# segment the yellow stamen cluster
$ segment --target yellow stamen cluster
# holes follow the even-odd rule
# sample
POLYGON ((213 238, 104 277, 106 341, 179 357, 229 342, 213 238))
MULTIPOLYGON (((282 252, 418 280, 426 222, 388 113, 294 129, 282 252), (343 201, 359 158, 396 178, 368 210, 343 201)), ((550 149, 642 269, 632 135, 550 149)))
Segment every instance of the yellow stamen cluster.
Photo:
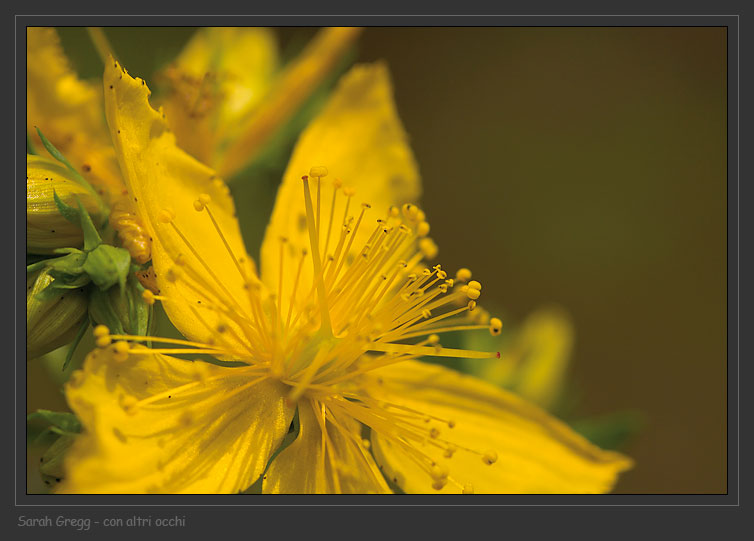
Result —
MULTIPOLYGON (((502 328, 499 318, 480 323, 475 307, 482 288, 467 269, 460 269, 452 279, 440 265, 425 267, 421 262, 438 254, 424 212, 415 205, 393 206, 378 219, 368 219, 371 207, 364 203, 356 216, 349 213, 355 192, 337 179, 326 184, 327 167, 315 166, 302 178, 309 246, 295 250, 289 238, 280 238, 278 286, 271 292, 244 266, 245 254, 234 253, 213 213, 211 197, 201 193, 193 203, 195 211, 206 214, 243 280, 246 298, 233 295, 183 233, 172 209, 165 208, 159 215, 159 227, 171 228, 185 244, 185 252, 170 254, 175 264, 166 270, 165 279, 187 286, 175 289, 177 295, 187 291, 196 297, 188 300, 195 318, 216 331, 205 344, 183 340, 111 335, 105 326, 94 329, 98 346, 105 348, 115 339, 113 354, 117 361, 130 353, 127 341, 152 340, 183 347, 151 349, 160 353, 204 353, 247 363, 248 367, 235 372, 253 382, 265 377, 277 379, 290 387, 288 398, 290 405, 306 397, 322 427, 347 417, 359 421, 407 452, 426 472, 433 488, 440 491, 450 482, 466 494, 474 490, 451 476, 447 464, 438 464, 422 451, 419 445, 429 441, 448 460, 459 450, 479 455, 485 464, 494 464, 496 452, 470 449, 444 438, 445 429, 453 429, 457 423, 377 399, 372 389, 375 369, 427 356, 493 359, 494 353, 445 348, 440 343, 440 334, 462 330, 487 328, 494 334, 502 328), (371 221, 374 226, 362 247, 354 243, 371 221), (185 263, 185 253, 196 258, 206 274, 185 263), (333 201, 323 217, 322 192, 333 201), (311 281, 301 279, 305 264, 311 266, 311 281), (212 312, 214 324, 207 323, 206 312, 212 312)), ((357 453, 369 453, 368 441, 346 439, 357 453)), ((146 303, 167 299, 147 290, 143 295, 146 303)), ((142 407, 165 397, 151 397, 137 406, 142 407)), ((186 388, 208 383, 200 377, 186 388)))

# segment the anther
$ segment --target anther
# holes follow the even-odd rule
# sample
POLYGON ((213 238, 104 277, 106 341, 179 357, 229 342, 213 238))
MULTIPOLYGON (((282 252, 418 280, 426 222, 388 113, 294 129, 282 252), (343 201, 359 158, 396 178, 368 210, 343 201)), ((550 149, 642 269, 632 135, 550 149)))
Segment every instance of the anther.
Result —
POLYGON ((371 442, 367 439, 362 439, 362 446, 367 449, 370 449, 371 445, 371 442))
POLYGON ((334 188, 337 190, 338 189, 342 187, 342 180, 339 178, 335 178, 333 181, 334 188))
POLYGON ((175 213, 172 209, 168 208, 163 208, 160 212, 158 216, 159 221, 163 223, 171 223, 175 217, 175 213))
POLYGON ((482 459, 482 460, 485 464, 490 465, 494 464, 497 460, 498 459, 498 455, 496 451, 492 450, 488 450, 484 452, 482 459))
POLYGON ((439 429, 435 427, 432 427, 430 430, 430 437, 433 439, 437 439, 435 438, 439 437, 440 433, 439 429))
POLYGON ((315 166, 310 168, 309 174, 311 177, 320 178, 327 176, 328 172, 328 169, 324 166, 315 166))
POLYGON ((455 421, 451 419, 452 420, 448 420, 447 423, 449 428, 453 429, 456 425, 455 421))
POLYGON ((475 289, 481 291, 482 287, 480 282, 473 280, 468 283, 469 288, 475 289))
POLYGON ((469 300, 467 307, 469 311, 474 311, 477 305, 476 301, 473 300, 469 300))
POLYGON ((113 346, 113 350, 114 352, 113 357, 115 361, 120 362, 125 362, 128 358, 129 346, 127 342, 123 341, 117 341, 113 346))
POLYGON ((439 335, 437 334, 432 334, 428 336, 428 343, 432 345, 439 343, 440 339, 439 335))
POLYGON ((422 310, 422 317, 426 319, 429 319, 431 316, 431 312, 430 310, 425 308, 425 309, 422 310))
POLYGON ((146 304, 151 306, 155 304, 155 297, 152 291, 148 289, 145 289, 142 293, 142 297, 146 304))
POLYGON ((111 333, 110 332, 108 327, 104 325, 97 325, 93 330, 93 335, 98 338, 101 337, 107 336, 111 333))
POLYGON ((469 287, 466 291, 467 297, 472 300, 475 300, 479 298, 481 294, 480 290, 469 287))
POLYGON ((466 282, 470 279, 472 275, 471 271, 467 268, 462 268, 457 271, 456 276, 456 280, 462 282, 466 282))
POLYGON ((498 318, 491 318, 489 324, 489 330, 492 336, 496 336, 500 334, 502 327, 502 321, 498 318))
POLYGON ((432 488, 436 490, 442 490, 447 483, 447 479, 440 479, 442 480, 437 480, 432 483, 432 488))
POLYGON ((429 222, 424 221, 419 223, 416 230, 417 236, 421 237, 425 237, 430 231, 430 227, 428 223, 429 222))
POLYGON ((430 476, 436 481, 447 479, 449 474, 449 470, 447 466, 443 465, 437 465, 437 464, 431 467, 430 476))
POLYGON ((398 207, 394 205, 390 207, 389 212, 389 216, 395 218, 399 216, 400 215, 400 211, 398 207))
POLYGON ((432 239, 428 237, 423 237, 419 242, 419 248, 425 258, 430 260, 433 259, 437 256, 439 250, 437 246, 432 239))

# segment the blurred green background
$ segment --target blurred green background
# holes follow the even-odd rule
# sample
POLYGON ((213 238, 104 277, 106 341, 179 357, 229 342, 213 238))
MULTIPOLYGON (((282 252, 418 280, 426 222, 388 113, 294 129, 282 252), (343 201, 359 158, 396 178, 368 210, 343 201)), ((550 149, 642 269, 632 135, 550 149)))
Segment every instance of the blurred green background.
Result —
MULTIPOLYGON (((726 28, 368 28, 360 39, 357 61, 387 60, 393 76, 397 104, 423 175, 423 205, 440 248, 439 262, 451 269, 467 265, 484 285, 483 299, 505 309, 505 323, 519 321, 540 305, 558 303, 570 312, 577 332, 572 367, 582 416, 629 409, 641 411, 645 425, 624 451, 636 460, 636 467, 621 478, 615 493, 723 493, 727 491, 726 296, 726 28)), ((189 28, 147 29, 112 28, 106 32, 130 73, 145 77, 174 56, 191 33, 189 28)), ((39 363, 29 363, 29 408, 64 409, 62 397, 39 363)), ((64 46, 82 75, 97 76, 102 68, 82 30, 61 29, 64 46)), ((316 29, 281 28, 281 50, 294 51, 306 42, 316 29)), ((272 200, 254 202, 268 207, 272 200)))

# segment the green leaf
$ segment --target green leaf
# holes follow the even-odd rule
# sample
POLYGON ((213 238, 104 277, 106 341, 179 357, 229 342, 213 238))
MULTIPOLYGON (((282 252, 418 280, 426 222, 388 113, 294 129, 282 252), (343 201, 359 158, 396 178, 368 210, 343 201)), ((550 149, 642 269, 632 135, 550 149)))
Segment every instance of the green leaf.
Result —
POLYGON ((109 245, 105 244, 101 244, 89 253, 83 266, 84 271, 88 274, 92 281, 102 290, 106 290, 116 284, 120 285, 121 290, 124 289, 130 266, 130 255, 127 250, 109 245))
POLYGON ((38 411, 27 415, 27 423, 38 422, 42 422, 52 427, 57 429, 58 432, 74 434, 81 432, 81 424, 74 414, 67 412, 56 412, 48 410, 38 410, 38 411))

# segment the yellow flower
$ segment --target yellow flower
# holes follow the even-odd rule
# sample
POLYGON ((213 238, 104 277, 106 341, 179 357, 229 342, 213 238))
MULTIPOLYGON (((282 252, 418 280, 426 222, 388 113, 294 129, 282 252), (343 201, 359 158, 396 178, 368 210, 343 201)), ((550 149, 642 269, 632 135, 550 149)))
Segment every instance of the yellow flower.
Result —
POLYGON ((632 463, 620 454, 600 450, 539 409, 487 383, 417 360, 425 356, 488 358, 490 353, 442 348, 438 334, 468 326, 499 332, 499 320, 483 325, 475 322, 473 309, 483 286, 451 277, 440 266, 424 267, 422 260, 436 252, 423 211, 410 203, 419 196, 419 175, 392 101, 387 69, 382 65, 358 66, 345 76, 321 113, 303 133, 287 168, 262 248, 260 276, 245 251, 228 190, 214 172, 179 150, 163 116, 149 107, 147 87, 111 61, 105 73, 107 117, 124 176, 155 243, 153 260, 159 294, 145 293, 148 303, 158 299, 186 340, 149 338, 165 346, 149 349, 138 344, 144 337, 111 335, 106 327, 95 329, 98 347, 66 386, 67 399, 85 429, 67 457, 62 493, 233 493, 246 489, 262 475, 298 410, 299 432, 295 440, 275 457, 264 474, 262 488, 265 493, 389 493, 391 482, 408 493, 598 493, 610 490, 620 472, 632 463), (206 354, 241 366, 224 366, 172 357, 177 353, 206 354))
MULTIPOLYGON (((203 162, 220 168, 225 175, 233 174, 253 159, 254 155, 292 115, 342 57, 359 32, 359 28, 333 28, 321 30, 299 56, 282 69, 278 69, 276 46, 272 32, 263 28, 208 28, 197 31, 177 60, 164 72, 171 89, 164 104, 180 146, 203 162)), ((135 261, 143 263, 150 259, 149 240, 142 234, 139 224, 129 217, 134 209, 128 197, 103 113, 103 94, 100 85, 81 80, 71 68, 54 28, 28 27, 27 32, 27 132, 37 146, 42 147, 35 128, 39 128, 111 206, 116 217, 111 223, 135 261)))
POLYGON ((343 56, 360 32, 360 28, 336 27, 323 29, 314 37, 301 54, 282 70, 279 66, 276 38, 273 31, 267 28, 204 28, 197 31, 178 57, 162 72, 170 90, 163 104, 169 125, 176 135, 179 146, 198 159, 214 168, 225 178, 230 177, 251 161, 270 136, 285 123, 343 56))
POLYGON ((39 149, 43 147, 35 128, 39 128, 52 143, 107 201, 119 197, 124 187, 103 115, 102 88, 98 85, 80 80, 70 66, 61 46, 55 29, 47 27, 27 27, 27 132, 39 149))

